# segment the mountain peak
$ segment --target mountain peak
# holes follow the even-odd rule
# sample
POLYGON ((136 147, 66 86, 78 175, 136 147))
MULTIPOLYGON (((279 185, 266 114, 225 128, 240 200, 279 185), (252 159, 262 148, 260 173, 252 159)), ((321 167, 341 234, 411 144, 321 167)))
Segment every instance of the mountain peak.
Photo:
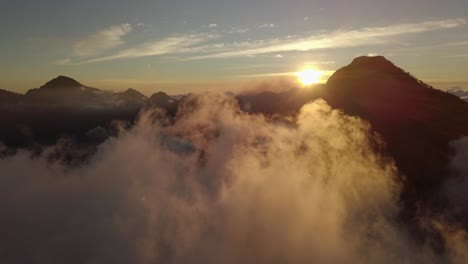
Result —
POLYGON ((49 81, 38 89, 47 90, 53 90, 74 89, 84 87, 84 85, 75 80, 71 78, 66 76, 61 75, 49 81))
POLYGON ((124 95, 122 96, 131 97, 145 97, 145 98, 147 97, 138 91, 132 88, 129 88, 120 94, 124 95))
POLYGON ((382 75, 389 77, 391 76, 399 78, 411 79, 415 78, 409 74, 384 57, 382 56, 362 56, 356 58, 348 65, 338 70, 328 79, 327 83, 332 85, 338 82, 356 80, 358 79, 363 80, 371 78, 381 78, 382 75))
POLYGON ((161 91, 160 91, 156 93, 151 96, 151 99, 154 100, 169 100, 171 99, 170 96, 169 96, 165 93, 161 91))
POLYGON ((390 61, 389 60, 382 56, 362 56, 354 59, 348 67, 374 71, 393 72, 400 72, 401 70, 390 61))
POLYGON ((49 81, 40 88, 43 89, 56 89, 69 88, 73 88, 84 87, 84 85, 83 85, 77 81, 71 78, 66 76, 61 75, 49 81))

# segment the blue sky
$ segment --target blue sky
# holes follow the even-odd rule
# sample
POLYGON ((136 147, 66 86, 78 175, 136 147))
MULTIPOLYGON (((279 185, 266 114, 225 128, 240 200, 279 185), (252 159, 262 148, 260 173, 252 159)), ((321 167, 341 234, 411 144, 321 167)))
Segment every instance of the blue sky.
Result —
POLYGON ((88 85, 106 89, 119 90, 132 87, 148 94, 160 90, 175 93, 231 89, 265 78, 276 78, 306 67, 313 67, 328 74, 349 63, 356 55, 381 54, 423 80, 443 89, 453 86, 468 87, 468 0, 434 1, 430 0, 358 1, 310 1, 208 0, 136 1, 110 0, 92 1, 22 0, 12 1, 0 0, 0 30, 2 37, 0 44, 0 88, 21 92, 37 86, 58 75, 71 76, 88 85))

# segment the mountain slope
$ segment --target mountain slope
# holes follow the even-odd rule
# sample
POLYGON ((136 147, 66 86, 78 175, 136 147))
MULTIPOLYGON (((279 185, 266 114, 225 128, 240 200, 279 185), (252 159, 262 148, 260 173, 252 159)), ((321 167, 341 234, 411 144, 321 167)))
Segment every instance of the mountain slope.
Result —
POLYGON ((468 134, 468 104, 456 96, 435 89, 423 83, 382 57, 361 57, 355 59, 351 64, 337 71, 327 82, 327 89, 324 97, 332 107, 341 109, 348 114, 358 116, 370 122, 374 130, 383 136, 386 144, 388 153, 394 158, 398 168, 405 177, 406 181, 403 199, 411 204, 415 205, 418 201, 431 201, 436 191, 449 173, 447 170, 452 154, 449 143, 454 140, 468 134))
POLYGON ((271 115, 282 114, 294 115, 305 103, 321 98, 325 99, 333 108, 340 109, 349 115, 357 116, 369 122, 373 131, 379 134, 383 142, 383 146, 376 144, 377 150, 394 159, 403 182, 402 200, 406 206, 407 217, 411 217, 420 203, 427 204, 426 208, 443 211, 444 201, 438 194, 443 183, 453 175, 449 168, 454 152, 450 145, 452 141, 468 135, 468 104, 456 96, 433 88, 412 76, 383 57, 358 57, 351 64, 336 71, 329 79, 326 85, 319 85, 306 89, 294 89, 280 93, 264 92, 256 94, 243 94, 236 97, 244 111, 271 115))
MULTIPOLYGON (((383 57, 358 57, 351 64, 336 71, 326 85, 318 85, 309 89, 292 89, 281 93, 265 92, 257 94, 244 94, 236 96, 241 108, 248 112, 272 115, 279 114, 295 115, 303 105, 312 100, 323 98, 334 108, 342 109, 347 114, 357 116, 369 122, 373 130, 381 135, 385 145, 385 153, 394 159, 401 175, 405 177, 405 182, 402 199, 408 204, 414 206, 420 201, 431 202, 438 199, 434 195, 445 179, 449 176, 448 165, 453 153, 449 143, 468 134, 468 104, 456 96, 437 90, 418 80, 383 57)), ((60 76, 24 96, 35 104, 40 104, 39 108, 5 109, 0 114, 0 121, 5 125, 0 131, 0 141, 12 142, 12 146, 24 146, 25 137, 44 142, 53 142, 62 135, 82 134, 97 126, 105 126, 115 119, 133 121, 140 108, 160 107, 173 117, 177 112, 179 102, 185 99, 176 100, 162 92, 156 93, 149 98, 132 89, 115 94, 88 87, 68 77, 60 76), (100 107, 69 108, 74 105, 91 105, 100 107), (59 109, 51 106, 58 103, 66 106, 59 109), (8 137, 16 140, 8 141, 8 137)), ((7 98, 21 98, 21 95, 0 91, 7 98)))
POLYGON ((61 75, 49 81, 43 85, 39 88, 29 90, 26 94, 28 94, 40 92, 59 92, 82 91, 100 91, 100 90, 96 88, 88 87, 69 77, 61 75))
POLYGON ((461 89, 463 88, 458 87, 454 87, 447 90, 447 92, 455 95, 459 97, 463 100, 468 102, 468 91, 461 89))
POLYGON ((0 103, 11 104, 13 104, 19 102, 23 97, 23 95, 12 92, 6 90, 0 89, 0 103))
POLYGON ((149 98, 144 95, 138 91, 131 88, 128 89, 122 92, 114 94, 114 98, 115 102, 114 103, 119 107, 127 107, 140 108, 145 102, 149 98))
POLYGON ((109 93, 98 89, 86 86, 69 77, 63 76, 58 76, 40 87, 28 90, 25 97, 29 103, 46 104, 58 104, 64 106, 77 106, 85 103, 89 104, 99 104, 107 99, 106 97, 109 93))
MULTIPOLYGON (((113 122, 117 120, 131 124, 136 118, 139 111, 144 107, 156 107, 161 108, 171 115, 175 115, 178 105, 178 101, 161 92, 155 94, 150 98, 131 88, 119 93, 113 93, 86 86, 68 76, 58 76, 38 88, 29 90, 25 95, 14 93, 0 89, 0 138, 0 142, 12 148, 55 144, 61 137, 70 137, 82 142, 89 142, 88 137, 90 131, 96 132, 96 128, 110 128, 113 122)), ((91 143, 100 141, 91 140, 91 143)))

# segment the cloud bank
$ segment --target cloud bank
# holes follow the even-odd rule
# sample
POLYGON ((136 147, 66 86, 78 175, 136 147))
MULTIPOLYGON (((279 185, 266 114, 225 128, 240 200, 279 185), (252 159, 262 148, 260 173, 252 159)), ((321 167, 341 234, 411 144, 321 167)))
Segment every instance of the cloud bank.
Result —
POLYGON ((394 180, 395 168, 392 162, 374 153, 369 145, 369 124, 331 109, 322 99, 305 105, 294 123, 270 120, 260 115, 247 115, 240 110, 233 98, 224 95, 210 94, 191 97, 183 103, 173 125, 168 126, 163 114, 157 110, 143 112, 136 125, 103 143, 94 157, 87 163, 75 168, 48 162, 46 156, 34 157, 25 152, 0 160, 0 210, 2 214, 0 221, 0 262, 7 263, 323 263, 464 263, 466 259, 466 237, 441 222, 436 222, 446 244, 445 254, 435 252, 424 244, 414 242, 397 223, 399 183, 394 180))

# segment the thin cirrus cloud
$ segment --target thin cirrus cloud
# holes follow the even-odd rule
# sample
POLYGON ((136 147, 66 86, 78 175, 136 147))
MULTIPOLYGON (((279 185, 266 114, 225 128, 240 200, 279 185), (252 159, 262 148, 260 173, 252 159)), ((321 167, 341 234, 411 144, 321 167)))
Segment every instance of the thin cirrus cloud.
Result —
POLYGON ((352 47, 388 43, 390 37, 409 34, 420 33, 437 30, 454 28, 466 24, 466 20, 462 19, 452 19, 448 20, 430 21, 419 23, 411 23, 392 25, 384 27, 369 27, 358 29, 345 31, 341 30, 307 37, 301 37, 281 39, 274 39, 266 41, 253 42, 242 45, 242 49, 215 53, 194 57, 190 59, 221 58, 225 58, 272 53, 298 51, 306 51, 331 48, 337 48, 352 47))
POLYGON ((205 33, 175 35, 158 40, 145 42, 104 56, 98 56, 103 52, 117 47, 124 43, 122 37, 131 32, 131 26, 127 24, 109 28, 92 35, 80 41, 74 46, 75 56, 73 60, 68 58, 55 62, 61 64, 81 64, 139 57, 167 55, 180 55, 179 59, 185 60, 208 59, 250 56, 265 54, 281 54, 286 52, 303 51, 364 46, 384 44, 391 42, 394 37, 440 30, 456 28, 465 25, 468 21, 461 19, 452 19, 411 23, 397 24, 381 27, 368 27, 356 29, 332 31, 313 35, 257 40, 252 40, 233 42, 213 42, 214 39, 221 39, 223 36, 205 33))
POLYGON ((105 61, 128 58, 133 58, 171 54, 182 52, 184 48, 192 46, 199 43, 204 42, 217 36, 209 34, 188 34, 186 35, 182 35, 169 37, 164 39, 151 42, 144 43, 136 46, 135 47, 122 50, 112 55, 102 57, 98 57, 93 59, 83 61, 75 64, 82 64, 105 61))
POLYGON ((96 33, 90 35, 77 42, 73 47, 73 51, 75 55, 83 57, 96 55, 104 51, 112 49, 124 44, 123 37, 129 33, 132 29, 131 24, 121 24, 123 25, 114 26, 100 31, 96 33))

